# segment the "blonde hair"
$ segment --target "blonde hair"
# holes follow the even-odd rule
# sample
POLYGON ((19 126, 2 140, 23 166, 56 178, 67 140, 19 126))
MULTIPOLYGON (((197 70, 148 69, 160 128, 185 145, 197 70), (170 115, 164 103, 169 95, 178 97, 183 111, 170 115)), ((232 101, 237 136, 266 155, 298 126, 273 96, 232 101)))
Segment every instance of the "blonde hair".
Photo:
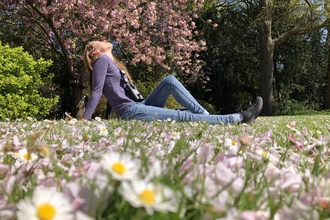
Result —
MULTIPOLYGON (((85 46, 85 50, 83 55, 82 58, 85 65, 85 68, 87 72, 87 83, 89 94, 91 93, 92 89, 92 79, 93 65, 100 55, 101 54, 93 54, 93 52, 97 49, 95 46, 96 41, 91 41, 85 46)), ((121 69, 125 71, 130 83, 133 83, 132 79, 125 65, 122 64, 117 58, 113 57, 113 62, 121 69)))

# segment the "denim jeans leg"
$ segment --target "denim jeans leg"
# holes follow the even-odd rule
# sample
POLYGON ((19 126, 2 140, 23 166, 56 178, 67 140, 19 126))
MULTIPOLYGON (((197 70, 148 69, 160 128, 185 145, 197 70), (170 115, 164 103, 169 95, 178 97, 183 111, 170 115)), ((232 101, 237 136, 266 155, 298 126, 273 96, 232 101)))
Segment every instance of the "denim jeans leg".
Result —
POLYGON ((195 99, 183 85, 173 76, 167 76, 162 80, 152 92, 145 100, 144 103, 147 105, 158 107, 164 107, 165 104, 168 98, 171 94, 178 103, 193 113, 198 114, 203 114, 208 112, 195 100, 195 99))
POLYGON ((198 114, 194 114, 189 112, 171 109, 167 109, 160 107, 151 106, 147 105, 143 102, 132 105, 129 107, 121 114, 120 118, 127 120, 131 119, 147 121, 165 120, 169 119, 174 120, 180 122, 186 121, 199 122, 207 122, 211 124, 223 124, 234 123, 233 117, 231 114, 225 115, 216 115, 198 114))

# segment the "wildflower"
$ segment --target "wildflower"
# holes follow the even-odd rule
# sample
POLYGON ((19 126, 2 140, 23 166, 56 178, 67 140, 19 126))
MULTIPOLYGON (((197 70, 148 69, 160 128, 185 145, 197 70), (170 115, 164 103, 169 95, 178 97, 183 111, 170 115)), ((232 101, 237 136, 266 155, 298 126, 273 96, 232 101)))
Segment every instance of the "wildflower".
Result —
POLYGON ((189 122, 191 126, 196 127, 199 125, 197 122, 189 122))
POLYGON ((257 149, 256 152, 256 154, 260 156, 262 160, 263 159, 268 160, 273 163, 276 164, 279 162, 279 158, 277 157, 271 153, 262 149, 257 149))
POLYGON ((100 162, 104 169, 106 170, 112 175, 113 179, 120 180, 130 180, 135 179, 138 172, 138 166, 137 164, 130 155, 126 154, 120 154, 117 152, 112 152, 103 156, 100 162))
POLYGON ((241 144, 241 145, 245 146, 249 146, 251 145, 253 141, 251 137, 250 136, 246 134, 242 134, 239 139, 239 140, 241 144))
POLYGON ((26 148, 23 148, 18 151, 16 155, 18 160, 22 161, 20 162, 29 163, 33 163, 36 159, 37 161, 38 156, 35 153, 29 152, 28 151, 26 148))
POLYGON ((151 183, 144 180, 135 180, 130 183, 128 182, 122 182, 122 183, 119 189, 120 194, 134 207, 138 208, 139 207, 144 207, 149 215, 153 215, 154 211, 159 211, 165 213, 169 211, 174 212, 178 211, 179 205, 177 194, 172 190, 164 185, 151 183))
POLYGON ((172 134, 172 139, 175 140, 179 140, 181 137, 180 133, 174 132, 172 134))
POLYGON ((198 147, 196 151, 197 156, 197 160, 199 164, 203 164, 211 161, 214 155, 214 151, 211 145, 207 143, 206 143, 201 146, 198 147))
POLYGON ((237 195, 241 192, 244 187, 244 183, 243 179, 235 174, 231 169, 227 167, 227 165, 221 162, 218 162, 215 168, 215 177, 219 185, 224 187, 228 187, 233 190, 236 195, 237 195))
POLYGON ((238 142, 229 138, 226 138, 225 141, 225 146, 228 150, 231 153, 235 154, 239 153, 239 149, 238 142))
POLYGON ((107 136, 108 135, 108 131, 106 127, 103 125, 101 125, 98 127, 99 131, 99 135, 102 136, 107 136))
POLYGON ((41 146, 41 152, 42 156, 47 157, 50 155, 50 148, 47 146, 41 146))
POLYGON ((97 121, 101 121, 101 118, 99 117, 95 117, 96 122, 97 121))
POLYGON ((69 220, 74 219, 73 209, 68 199, 62 193, 55 191, 42 187, 37 187, 33 193, 32 199, 30 198, 26 198, 20 201, 17 205, 18 210, 17 214, 18 220, 60 220, 64 219, 69 220))
POLYGON ((73 118, 69 120, 69 124, 73 125, 76 124, 77 120, 78 119, 73 118))
POLYGON ((298 150, 303 149, 303 145, 300 141, 296 140, 294 136, 292 134, 288 134, 288 137, 290 141, 294 146, 295 144, 296 149, 298 150))
POLYGON ((162 175, 163 171, 162 166, 162 162, 160 160, 156 159, 155 159, 152 164, 150 164, 148 172, 145 177, 144 179, 147 180, 152 180, 154 178, 160 177, 162 175))

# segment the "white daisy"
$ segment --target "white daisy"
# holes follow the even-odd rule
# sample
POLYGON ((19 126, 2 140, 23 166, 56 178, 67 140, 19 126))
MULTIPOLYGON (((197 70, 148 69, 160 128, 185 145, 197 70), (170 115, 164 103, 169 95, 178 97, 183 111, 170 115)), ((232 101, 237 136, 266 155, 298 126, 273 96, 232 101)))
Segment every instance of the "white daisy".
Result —
POLYGON ((112 175, 113 179, 120 180, 131 180, 136 178, 138 171, 138 165, 137 163, 130 155, 126 154, 120 154, 117 152, 110 152, 102 157, 100 163, 103 167, 106 170, 112 175))
POLYGON ((257 149, 256 152, 257 156, 258 154, 261 160, 262 159, 268 160, 273 163, 276 164, 279 162, 279 158, 278 158, 271 153, 262 149, 257 149))
POLYGON ((200 124, 196 122, 189 122, 191 126, 196 127, 200 124))
POLYGON ((159 184, 154 184, 150 182, 146 182, 145 180, 134 180, 130 182, 132 183, 126 182, 122 182, 118 192, 135 208, 144 207, 149 215, 153 215, 154 211, 159 211, 164 213, 169 212, 177 212, 179 207, 179 195, 169 188, 163 185, 159 184))
POLYGON ((174 132, 171 134, 171 138, 174 140, 179 140, 181 137, 180 133, 176 132, 174 132))
POLYGON ((32 163, 35 162, 38 158, 38 157, 35 153, 29 152, 28 151, 26 148, 22 148, 24 149, 20 149, 17 153, 16 156, 18 160, 24 163, 34 164, 32 163))
POLYGON ((17 219, 20 220, 64 220, 62 219, 69 220, 74 219, 73 209, 67 197, 63 194, 59 192, 55 191, 42 187, 38 187, 34 190, 32 198, 26 198, 20 201, 17 205, 17 219))
POLYGON ((106 127, 103 125, 99 125, 98 127, 99 131, 99 135, 102 136, 107 136, 108 135, 108 131, 106 127))
POLYGON ((99 117, 95 117, 96 122, 97 121, 101 121, 102 119, 99 117))
POLYGON ((239 143, 236 141, 229 138, 226 138, 225 141, 225 146, 227 149, 229 153, 235 154, 239 153, 239 143))
POLYGON ((76 124, 78 120, 74 118, 73 118, 69 120, 69 124, 73 125, 76 124))

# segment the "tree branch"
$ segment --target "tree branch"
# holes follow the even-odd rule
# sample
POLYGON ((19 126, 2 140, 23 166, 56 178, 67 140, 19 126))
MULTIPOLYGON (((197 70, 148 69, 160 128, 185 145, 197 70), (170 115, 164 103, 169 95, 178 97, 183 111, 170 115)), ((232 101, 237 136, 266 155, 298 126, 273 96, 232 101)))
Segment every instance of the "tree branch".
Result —
POLYGON ((66 63, 66 66, 71 78, 73 79, 76 78, 76 75, 73 70, 72 60, 71 60, 67 49, 65 46, 65 44, 59 33, 55 27, 53 20, 48 16, 44 14, 36 7, 35 6, 32 0, 25 0, 28 5, 42 18, 44 19, 46 23, 47 23, 54 34, 56 39, 57 40, 62 51, 63 57, 66 63))
POLYGON ((309 33, 315 30, 323 28, 330 25, 330 22, 327 18, 327 20, 321 23, 311 26, 303 28, 299 27, 297 27, 289 31, 284 33, 280 36, 279 37, 274 39, 274 43, 275 47, 285 42, 291 37, 295 35, 309 33))

